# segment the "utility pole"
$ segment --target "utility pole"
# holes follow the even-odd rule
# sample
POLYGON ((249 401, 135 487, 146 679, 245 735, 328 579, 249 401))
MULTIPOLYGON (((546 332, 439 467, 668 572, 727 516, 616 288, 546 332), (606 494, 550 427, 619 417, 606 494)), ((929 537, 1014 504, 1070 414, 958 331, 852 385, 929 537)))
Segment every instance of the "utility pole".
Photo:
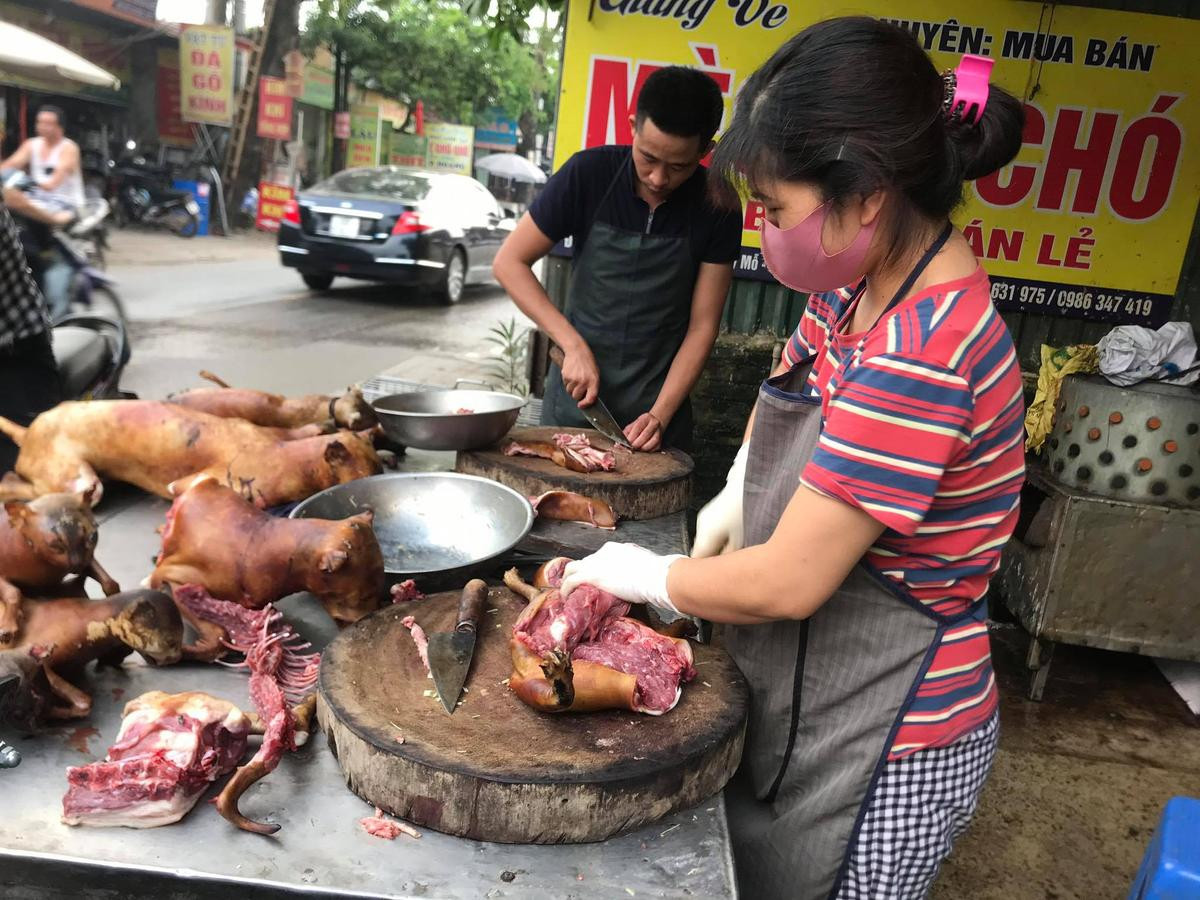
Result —
POLYGON ((205 20, 207 24, 214 25, 228 25, 228 0, 208 0, 205 20))

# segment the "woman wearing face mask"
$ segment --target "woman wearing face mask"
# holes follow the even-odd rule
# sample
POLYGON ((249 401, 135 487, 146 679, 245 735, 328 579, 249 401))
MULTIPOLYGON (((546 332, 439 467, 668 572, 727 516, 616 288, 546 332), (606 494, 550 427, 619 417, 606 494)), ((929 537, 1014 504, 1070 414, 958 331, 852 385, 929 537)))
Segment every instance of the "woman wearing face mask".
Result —
POLYGON ((587 582, 630 600, 726 624, 723 640, 751 684, 751 715, 743 763, 727 798, 741 889, 749 897, 920 897, 971 817, 994 755, 998 723, 983 596, 1016 521, 1023 477, 1021 380, 1011 338, 990 300, 989 279, 948 217, 962 198, 963 182, 993 172, 1011 160, 1021 144, 1021 103, 987 81, 991 60, 966 57, 954 73, 940 74, 909 33, 871 18, 841 18, 814 25, 789 40, 743 87, 711 171, 725 175, 725 202, 747 189, 764 203, 763 254, 777 280, 812 297, 776 373, 764 384, 726 490, 701 515, 696 558, 660 557, 635 546, 615 543, 568 567, 563 591, 587 582))

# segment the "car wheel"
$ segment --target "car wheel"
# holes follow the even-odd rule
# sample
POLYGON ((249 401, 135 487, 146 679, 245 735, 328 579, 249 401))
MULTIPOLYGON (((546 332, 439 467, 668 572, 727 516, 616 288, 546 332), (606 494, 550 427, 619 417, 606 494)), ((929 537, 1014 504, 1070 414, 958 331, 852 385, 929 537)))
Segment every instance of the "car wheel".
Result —
POLYGON ((450 305, 457 304, 462 296, 466 279, 466 260, 462 249, 455 249, 448 260, 444 270, 442 282, 437 293, 444 304, 450 305))
POLYGON ((329 289, 334 279, 333 274, 324 273, 310 274, 306 273, 302 273, 302 278, 305 284, 311 289, 317 291, 323 291, 329 289))

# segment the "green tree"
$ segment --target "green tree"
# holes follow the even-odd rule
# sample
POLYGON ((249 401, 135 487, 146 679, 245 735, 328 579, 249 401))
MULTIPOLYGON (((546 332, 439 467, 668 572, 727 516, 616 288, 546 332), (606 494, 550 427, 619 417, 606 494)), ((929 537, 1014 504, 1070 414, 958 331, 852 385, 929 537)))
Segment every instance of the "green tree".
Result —
POLYGON ((429 117, 471 124, 493 106, 518 119, 537 108, 537 87, 546 77, 529 48, 511 34, 476 20, 458 3, 441 0, 321 0, 307 22, 302 45, 308 51, 323 43, 341 53, 356 83, 407 103, 411 114, 417 100, 422 100, 429 117))

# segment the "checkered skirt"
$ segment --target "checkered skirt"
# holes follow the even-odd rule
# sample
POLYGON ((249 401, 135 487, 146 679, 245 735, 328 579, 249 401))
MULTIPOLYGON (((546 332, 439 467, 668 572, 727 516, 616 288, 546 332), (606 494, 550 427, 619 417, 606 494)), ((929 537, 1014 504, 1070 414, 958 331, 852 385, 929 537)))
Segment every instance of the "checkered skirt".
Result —
POLYGON ((996 712, 986 724, 947 747, 930 748, 884 764, 851 853, 847 870, 836 895, 839 900, 905 900, 925 897, 954 843, 968 825, 993 762, 998 739, 999 719, 996 712))

